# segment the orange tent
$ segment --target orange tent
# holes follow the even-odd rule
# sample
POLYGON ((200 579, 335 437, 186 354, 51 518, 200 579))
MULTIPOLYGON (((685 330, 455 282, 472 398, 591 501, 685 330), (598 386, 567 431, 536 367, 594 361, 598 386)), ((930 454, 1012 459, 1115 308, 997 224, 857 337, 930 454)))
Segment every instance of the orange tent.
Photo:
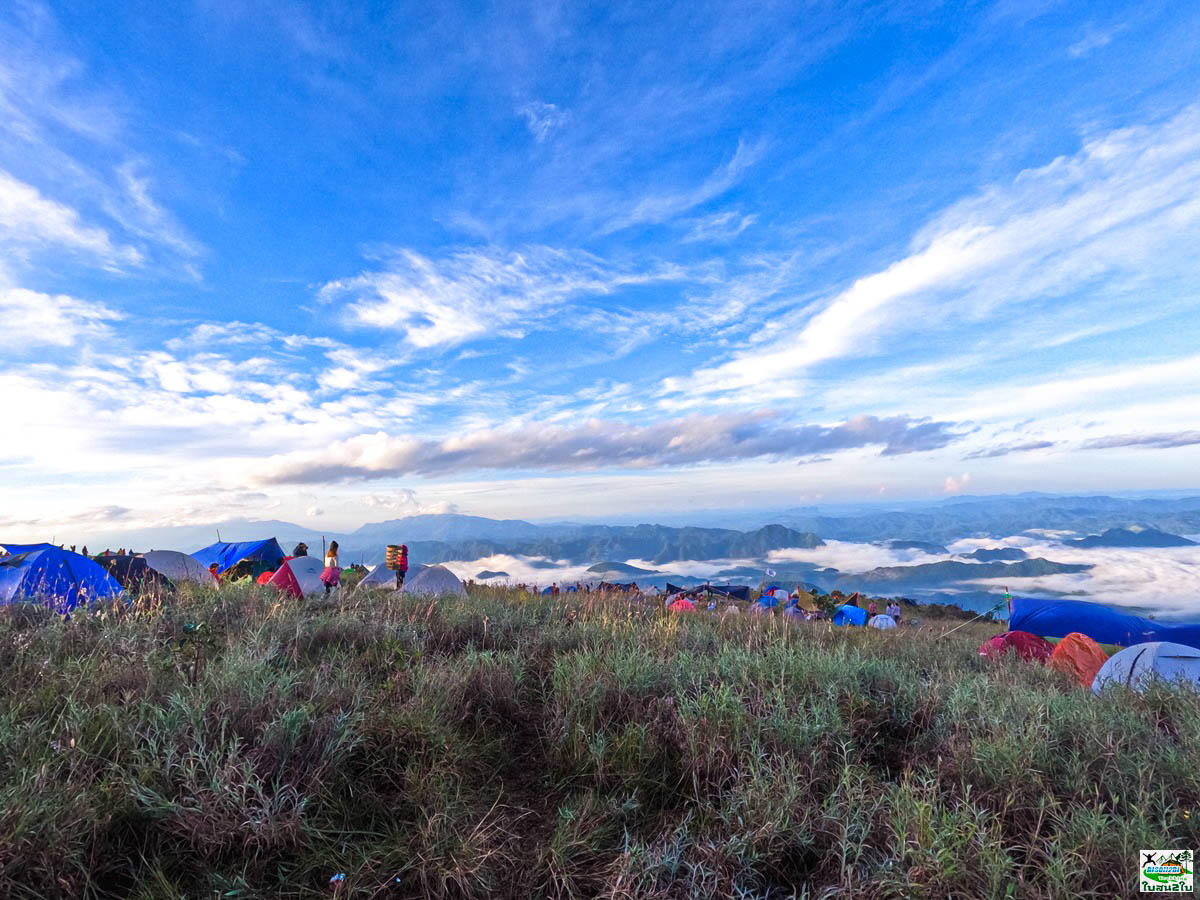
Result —
POLYGON ((1047 661, 1046 665, 1066 673, 1078 681, 1085 687, 1090 689, 1097 673, 1108 659, 1108 655, 1092 638, 1074 631, 1061 639, 1047 661))

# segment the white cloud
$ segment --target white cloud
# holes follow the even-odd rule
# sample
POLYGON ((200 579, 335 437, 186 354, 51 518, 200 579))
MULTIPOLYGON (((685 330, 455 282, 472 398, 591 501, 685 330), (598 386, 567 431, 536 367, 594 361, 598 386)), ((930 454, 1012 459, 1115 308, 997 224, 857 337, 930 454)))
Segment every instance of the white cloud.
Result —
POLYGON ((685 274, 676 267, 662 267, 646 272, 621 271, 584 252, 568 253, 546 247, 531 247, 509 254, 494 248, 468 249, 436 261, 409 250, 398 252, 385 270, 327 283, 320 291, 322 301, 345 305, 344 316, 349 323, 399 331, 410 345, 419 348, 452 345, 476 338, 519 335, 540 326, 540 319, 573 298, 606 295, 626 287, 680 279, 685 274))
POLYGON ((324 516, 324 509, 318 506, 310 506, 305 510, 305 515, 310 518, 324 516))
POLYGON ((543 143, 556 131, 563 127, 570 120, 570 114, 554 104, 540 101, 531 101, 524 104, 517 109, 517 113, 525 119, 527 127, 534 138, 538 143, 543 143))
POLYGON ((705 242, 719 242, 732 240, 757 221, 758 216, 754 214, 743 214, 733 211, 728 211, 685 221, 683 224, 690 228, 683 238, 684 243, 705 242))
POLYGON ((116 244, 105 229, 84 223, 77 210, 44 196, 38 189, 15 178, 0 169, 0 245, 27 250, 64 249, 81 254, 107 268, 114 269, 142 264, 142 255, 134 247, 116 244))
POLYGON ((669 220, 725 193, 738 183, 744 173, 762 158, 766 148, 763 142, 749 144, 739 141, 736 151, 729 161, 710 174, 700 185, 686 190, 651 194, 642 198, 631 211, 614 219, 603 229, 606 234, 637 225, 658 224, 669 220))
POLYGON ((417 474, 442 474, 474 470, 536 470, 587 471, 612 467, 639 469, 754 458, 795 458, 828 451, 880 446, 885 457, 941 448, 959 437, 946 422, 919 422, 902 416, 886 419, 863 416, 833 425, 790 425, 778 422, 774 414, 761 412, 723 416, 695 416, 643 426, 613 421, 593 420, 577 425, 540 424, 533 427, 486 429, 463 433, 439 441, 413 436, 393 436, 381 431, 336 442, 323 449, 278 455, 255 467, 253 477, 262 483, 310 483, 333 480, 381 478, 417 474))
POLYGON ((1068 55, 1073 58, 1083 58, 1095 50, 1105 47, 1119 34, 1127 27, 1123 24, 1106 30, 1101 30, 1090 26, 1084 35, 1078 40, 1068 47, 1068 55))
POLYGON ((943 483, 943 492, 947 494, 955 494, 960 493, 969 485, 971 478, 969 473, 964 473, 958 477, 947 475, 943 483))
MULTIPOLYGON (((1163 276, 1163 259, 1175 273, 1195 273, 1199 261, 1193 251, 1200 232, 1200 108, 1194 106, 1159 124, 1117 130, 1085 142, 1078 154, 1061 157, 1040 168, 1023 171, 1008 185, 994 187, 944 210, 914 237, 909 253, 880 270, 861 277, 827 300, 803 307, 778 324, 775 340, 721 365, 699 369, 689 377, 664 380, 663 392, 703 395, 733 391, 753 392, 826 361, 851 355, 871 355, 914 332, 941 332, 1013 314, 1024 304, 1069 293, 1118 272, 1127 276, 1130 284, 1163 276)), ((1102 317, 1113 299, 1101 290, 1093 300, 1083 296, 1079 304, 1095 303, 1095 317, 1102 317)))
POLYGON ((122 318, 121 314, 103 304, 86 302, 66 295, 49 295, 18 287, 6 286, 0 279, 0 317, 5 325, 0 331, 0 346, 8 353, 19 353, 26 348, 51 346, 64 347, 73 346, 87 338, 103 336, 108 333, 110 324, 122 318))

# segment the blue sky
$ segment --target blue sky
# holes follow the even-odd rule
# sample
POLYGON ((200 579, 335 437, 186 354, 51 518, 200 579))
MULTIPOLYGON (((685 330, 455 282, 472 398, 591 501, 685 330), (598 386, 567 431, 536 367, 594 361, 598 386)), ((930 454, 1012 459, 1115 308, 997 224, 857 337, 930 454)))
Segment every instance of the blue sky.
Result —
POLYGON ((0 11, 0 372, 9 428, 0 450, 7 530, 69 532, 262 516, 339 527, 428 509, 538 518, 1031 490, 1146 490, 1195 486, 1200 460, 1200 8, 1184 3, 655 4, 346 5, 263 2, 40 4, 18 1, 0 11))

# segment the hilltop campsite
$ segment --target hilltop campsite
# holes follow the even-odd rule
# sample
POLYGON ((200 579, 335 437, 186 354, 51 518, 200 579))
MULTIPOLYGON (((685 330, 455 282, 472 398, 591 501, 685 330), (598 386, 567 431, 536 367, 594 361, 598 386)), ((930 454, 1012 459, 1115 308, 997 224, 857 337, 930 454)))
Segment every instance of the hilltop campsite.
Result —
POLYGON ((1130 848, 1197 843, 1200 784, 1200 625, 1168 626, 1087 604, 1014 600, 1013 632, 1000 620, 951 608, 798 587, 707 585, 642 593, 635 583, 505 587, 463 583, 441 565, 421 569, 399 592, 391 575, 354 571, 332 592, 272 539, 210 547, 192 554, 92 560, 49 545, 17 546, 0 559, 0 665, 9 688, 0 702, 0 747, 9 763, 0 779, 0 892, 7 896, 556 897, 789 896, 995 896, 1019 884, 1018 897, 1112 896, 1126 891, 1130 848))

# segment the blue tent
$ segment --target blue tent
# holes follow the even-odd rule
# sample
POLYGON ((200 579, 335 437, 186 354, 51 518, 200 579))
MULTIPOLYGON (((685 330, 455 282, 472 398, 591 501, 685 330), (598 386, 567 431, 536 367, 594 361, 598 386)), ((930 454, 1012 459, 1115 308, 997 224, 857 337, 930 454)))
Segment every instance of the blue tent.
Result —
POLYGON ((833 624, 839 626, 849 625, 862 626, 866 626, 868 619, 868 615, 867 611, 852 605, 847 604, 839 607, 836 611, 832 620, 833 624))
POLYGON ((196 551, 191 555, 205 566, 209 566, 213 563, 217 564, 219 572, 223 573, 244 560, 264 564, 268 568, 273 568, 283 561, 285 554, 275 538, 237 543, 219 542, 196 551))
POLYGON ((0 555, 7 554, 13 555, 35 551, 53 548, 57 546, 49 543, 16 544, 12 543, 0 543, 0 555))
POLYGON ((1180 624, 1172 625, 1125 613, 1094 603, 1072 600, 1044 600, 1016 597, 1012 602, 1012 611, 1009 622, 1010 631, 1022 630, 1045 637, 1061 638, 1072 632, 1079 632, 1100 643, 1127 646, 1148 642, 1167 641, 1200 649, 1200 624, 1180 624))
POLYGON ((79 554, 51 546, 41 549, 0 557, 0 603, 40 602, 60 612, 69 612, 79 604, 119 597, 123 592, 122 587, 102 566, 79 554))

